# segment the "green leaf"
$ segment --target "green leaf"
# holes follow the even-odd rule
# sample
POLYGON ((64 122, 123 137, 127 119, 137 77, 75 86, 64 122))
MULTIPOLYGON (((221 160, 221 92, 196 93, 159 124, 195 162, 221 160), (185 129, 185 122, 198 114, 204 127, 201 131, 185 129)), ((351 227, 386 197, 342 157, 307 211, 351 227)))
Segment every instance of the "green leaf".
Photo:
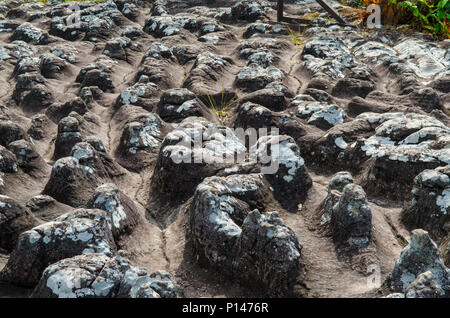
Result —
POLYGON ((437 4, 437 8, 442 9, 447 5, 448 1, 449 0, 442 0, 437 4))

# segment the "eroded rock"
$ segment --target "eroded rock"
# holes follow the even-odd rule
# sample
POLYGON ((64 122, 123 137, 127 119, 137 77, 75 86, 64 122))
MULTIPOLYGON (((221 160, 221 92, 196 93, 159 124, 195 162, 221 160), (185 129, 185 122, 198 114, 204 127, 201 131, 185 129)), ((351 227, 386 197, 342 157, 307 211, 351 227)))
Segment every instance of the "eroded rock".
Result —
POLYGON ((266 294, 274 296, 284 296, 293 294, 301 268, 300 260, 301 246, 296 236, 283 222, 276 212, 262 214, 257 210, 251 211, 255 208, 264 209, 264 198, 270 190, 262 175, 251 174, 249 175, 234 175, 224 178, 214 177, 208 178, 197 187, 191 207, 190 216, 190 227, 197 252, 209 262, 213 267, 218 269, 227 276, 238 279, 250 287, 262 289, 266 294))
POLYGON ((0 274, 0 280, 7 281, 19 285, 31 287, 38 283, 42 273, 48 265, 52 264, 60 260, 82 254, 91 253, 101 253, 111 257, 116 250, 116 246, 104 211, 98 210, 88 210, 80 209, 62 216, 51 222, 45 223, 23 233, 19 236, 17 244, 10 256, 8 262, 0 274))
POLYGON ((402 212, 402 221, 409 226, 413 228, 422 228, 429 232, 432 237, 438 241, 447 235, 448 231, 446 225, 450 220, 450 166, 440 167, 433 170, 426 170, 421 173, 414 179, 413 194, 413 199, 402 212))
POLYGON ((418 229, 413 231, 409 245, 403 249, 399 259, 396 263, 393 270, 388 276, 384 284, 391 290, 395 292, 400 292, 404 293, 407 289, 417 278, 421 274, 428 271, 432 273, 437 284, 439 284, 444 291, 447 298, 450 291, 450 269, 446 267, 440 258, 440 254, 436 244, 429 236, 426 231, 418 229))
POLYGON ((361 186, 349 182, 343 189, 339 200, 333 207, 330 220, 333 231, 335 242, 338 248, 347 249, 350 251, 359 250, 365 247, 367 247, 371 240, 372 226, 372 213, 367 201, 365 193, 361 186))
POLYGON ((6 196, 0 195, 0 248, 10 252, 15 246, 18 238, 21 233, 33 227, 39 223, 28 210, 11 198, 6 196))

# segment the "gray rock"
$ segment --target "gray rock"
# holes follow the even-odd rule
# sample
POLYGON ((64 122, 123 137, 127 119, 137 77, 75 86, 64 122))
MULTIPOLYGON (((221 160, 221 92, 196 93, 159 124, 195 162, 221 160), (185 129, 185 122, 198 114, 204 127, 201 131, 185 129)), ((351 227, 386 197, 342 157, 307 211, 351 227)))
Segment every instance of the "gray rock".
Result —
POLYGON ((303 119, 307 120, 307 123, 315 126, 324 130, 327 130, 332 127, 343 123, 347 116, 345 112, 340 108, 336 105, 332 105, 318 102, 297 102, 298 116, 303 119))
POLYGON ((91 253, 101 253, 111 257, 116 250, 116 246, 110 229, 110 225, 106 218, 106 212, 99 210, 90 210, 80 209, 70 213, 66 214, 58 218, 52 222, 45 223, 23 233, 19 236, 17 244, 11 254, 8 262, 0 274, 0 279, 4 281, 11 282, 17 285, 32 287, 38 283, 42 273, 48 265, 52 264, 60 260, 82 254, 91 253))
POLYGON ((139 213, 135 205, 131 199, 118 189, 116 185, 112 184, 103 184, 96 189, 92 199, 89 203, 88 206, 93 209, 100 209, 106 212, 109 222, 112 226, 112 232, 116 240, 118 240, 122 234, 130 234, 139 222, 140 218, 139 213))
POLYGON ((338 202, 333 206, 333 210, 331 216, 331 223, 335 244, 340 248, 347 250, 347 248, 350 252, 357 251, 368 246, 371 240, 372 224, 372 213, 367 201, 365 193, 361 186, 349 182, 343 189, 338 202))
POLYGON ((18 238, 21 233, 34 227, 38 222, 27 209, 22 206, 10 197, 0 195, 0 247, 8 252, 12 251, 16 244, 18 238))
POLYGON ((436 281, 431 271, 427 271, 419 275, 415 281, 407 288, 405 292, 406 294, 406 298, 442 298, 445 294, 444 290, 441 287, 436 281))
POLYGON ((43 159, 37 152, 33 144, 25 140, 21 139, 13 142, 8 145, 9 149, 13 152, 17 159, 17 165, 23 169, 26 173, 43 170, 46 168, 46 163, 43 159))
POLYGON ((125 125, 121 136, 118 151, 123 159, 119 162, 126 167, 130 167, 134 169, 141 169, 151 163, 157 156, 163 139, 168 132, 172 130, 171 125, 166 123, 156 114, 147 112, 136 115, 129 119, 125 125))
POLYGON ((206 107, 200 100, 196 99, 196 95, 184 88, 179 89, 174 89, 164 92, 158 105, 157 112, 160 117, 164 120, 171 123, 176 122, 180 122, 184 119, 190 117, 200 117, 204 115, 208 116, 208 111, 206 107))
POLYGON ((76 79, 76 82, 80 83, 81 87, 98 86, 101 90, 105 92, 109 92, 114 89, 114 85, 111 78, 111 74, 113 73, 113 69, 114 61, 108 58, 106 59, 101 59, 94 63, 87 65, 81 69, 76 79))
POLYGON ((129 38, 125 37, 118 37, 120 38, 115 38, 107 41, 104 49, 103 54, 112 58, 120 60, 129 61, 128 55, 130 54, 127 51, 131 45, 131 41, 129 38))
POLYGON ((66 64, 65 60, 51 53, 45 53, 40 56, 39 61, 39 65, 41 73, 41 74, 47 78, 55 78, 60 74, 66 69, 66 64))
POLYGON ((78 159, 71 157, 63 157, 54 163, 49 180, 44 189, 43 194, 49 195, 58 201, 75 207, 81 207, 86 206, 96 188, 101 182, 101 180, 92 168, 80 164, 78 159))
POLYGON ((235 163, 235 156, 241 157, 245 155, 246 151, 245 147, 231 129, 210 123, 203 119, 193 117, 185 120, 173 131, 166 136, 161 147, 151 185, 154 193, 169 195, 171 201, 188 197, 193 194, 197 185, 205 178, 214 175, 220 170, 224 169, 231 166, 235 163))
POLYGON ((70 155, 78 160, 79 164, 85 167, 85 171, 94 172, 98 176, 102 178, 107 177, 113 178, 122 175, 122 171, 119 165, 114 161, 112 157, 107 154, 103 145, 91 140, 91 143, 87 138, 85 142, 80 142, 74 145, 71 151, 70 155))
POLYGON ((85 254, 62 260, 46 268, 38 284, 31 295, 32 298, 158 298, 162 297, 169 298, 176 298, 178 293, 178 287, 169 274, 156 272, 149 275, 146 269, 132 266, 127 258, 126 253, 119 251, 118 255, 114 257, 109 257, 103 254, 85 254))
POLYGON ((196 251, 215 268, 225 275, 239 280, 247 286, 261 290, 268 295, 276 296, 291 295, 298 279, 301 266, 300 261, 301 247, 296 236, 283 222, 277 213, 260 214, 256 209, 264 210, 264 199, 270 191, 269 186, 261 175, 255 174, 247 175, 234 175, 223 178, 217 177, 206 178, 197 188, 191 207, 190 216, 190 229, 196 251))
POLYGON ((238 103, 243 104, 249 102, 261 105, 273 111, 284 111, 287 107, 287 99, 284 92, 283 92, 273 87, 267 88, 250 93, 242 97, 238 103))
POLYGON ((251 154, 255 154, 257 158, 257 162, 262 164, 262 171, 274 190, 273 192, 275 197, 287 211, 297 212, 299 203, 304 203, 309 189, 312 185, 312 181, 305 166, 304 160, 301 156, 300 149, 293 138, 285 135, 279 136, 268 136, 259 138, 256 144, 250 151, 251 154))
POLYGON ((17 172, 18 170, 17 161, 16 156, 12 152, 0 145, 0 172, 11 173, 17 172))
POLYGON ((413 191, 413 198, 402 212, 402 221, 409 226, 413 228, 422 228, 430 233, 431 237, 439 241, 448 234, 448 230, 445 225, 450 221, 450 165, 443 167, 439 167, 433 170, 425 170, 418 175, 414 180, 413 191))
POLYGON ((249 24, 243 35, 244 38, 250 38, 252 35, 257 34, 264 34, 272 29, 271 25, 266 23, 256 22, 254 23, 249 24))
POLYGON ((250 1, 242 0, 238 0, 231 8, 231 10, 225 12, 220 18, 221 20, 226 21, 236 20, 255 21, 264 18, 267 12, 270 8, 270 4, 266 1, 262 0, 254 0, 250 1))
POLYGON ((321 219, 321 225, 328 223, 331 219, 331 214, 332 216, 334 206, 338 203, 343 191, 345 186, 354 182, 352 175, 349 172, 343 171, 335 174, 329 183, 327 196, 324 201, 322 205, 324 210, 321 219))
POLYGON ((150 82, 148 83, 137 83, 121 92, 116 101, 116 106, 120 107, 120 106, 128 104, 134 105, 141 106, 145 108, 150 108, 154 104, 156 104, 156 100, 154 99, 160 92, 160 88, 155 84, 150 82))
POLYGON ((127 37, 132 40, 142 36, 144 35, 144 32, 140 29, 136 27, 130 26, 126 26, 122 31, 121 36, 127 37))
POLYGON ((284 72, 276 67, 270 66, 266 68, 262 67, 255 63, 253 63, 246 67, 242 70, 236 75, 236 86, 250 92, 258 90, 263 89, 268 85, 274 82, 281 82, 285 77, 284 72))
POLYGON ((87 113, 89 109, 84 101, 81 97, 76 97, 71 99, 66 102, 61 104, 57 104, 53 105, 47 109, 46 114, 55 121, 59 121, 63 118, 67 116, 71 116, 79 120, 80 125, 83 120, 83 116, 87 113))
POLYGON ((16 28, 12 36, 12 40, 19 40, 24 41, 28 43, 38 44, 39 45, 48 44, 49 40, 49 36, 47 32, 41 30, 30 23, 26 22, 16 28))
POLYGON ((27 139, 26 134, 22 127, 21 127, 16 123, 13 122, 9 120, 0 120, 0 145, 6 147, 12 142, 18 140, 23 139, 27 139))
POLYGON ((206 51, 207 52, 202 52, 197 55, 195 62, 189 74, 184 82, 183 86, 199 96, 213 95, 222 92, 224 88, 218 86, 217 79, 222 77, 233 64, 233 60, 229 57, 219 56, 206 51))
POLYGON ((294 287, 299 283, 298 279, 302 266, 300 259, 302 248, 295 233, 288 227, 284 223, 277 212, 269 212, 262 215, 256 210, 249 213, 242 226, 242 234, 238 243, 238 255, 234 270, 239 274, 237 276, 252 287, 260 288, 269 295, 274 296, 291 296, 295 295, 294 287))
POLYGON ((82 135, 80 129, 80 123, 75 117, 69 116, 61 119, 58 125, 58 132, 55 144, 54 158, 57 159, 64 157, 69 156, 73 148, 77 143, 82 142, 82 135))
POLYGON ((290 115, 283 112, 274 112, 263 106, 250 102, 246 102, 239 107, 237 115, 235 119, 234 126, 236 128, 243 128, 244 130, 253 129, 266 129, 268 134, 274 131, 276 134, 288 135, 295 139, 305 135, 306 133, 306 125, 296 116, 290 115), (274 129, 278 129, 276 133, 274 129))
POLYGON ((181 24, 175 21, 173 17, 169 16, 152 16, 147 20, 143 30, 147 33, 154 36, 159 38, 167 36, 175 35, 180 33, 183 28, 181 24))
POLYGON ((430 271, 434 277, 436 283, 440 285, 448 298, 450 290, 450 269, 446 267, 440 257, 440 253, 435 242, 429 236, 428 232, 418 229, 413 231, 409 245, 404 248, 393 269, 386 279, 384 285, 394 292, 400 292, 404 293, 407 289, 417 278, 421 274, 425 272, 430 271))
POLYGON ((450 131, 448 127, 438 120, 428 116, 416 114, 396 114, 394 118, 378 119, 365 118, 365 120, 382 122, 376 127, 374 135, 357 141, 352 150, 354 154, 360 158, 374 158, 367 171, 363 183, 367 191, 386 195, 391 198, 411 198, 410 190, 414 179, 423 170, 436 168, 438 166, 447 166, 450 162, 450 149, 446 148, 444 143, 436 143, 439 137, 447 136, 450 131))
POLYGON ((45 127, 49 127, 50 123, 50 121, 48 117, 44 114, 39 114, 32 117, 30 127, 27 132, 29 136, 36 140, 41 140, 47 135, 45 127))

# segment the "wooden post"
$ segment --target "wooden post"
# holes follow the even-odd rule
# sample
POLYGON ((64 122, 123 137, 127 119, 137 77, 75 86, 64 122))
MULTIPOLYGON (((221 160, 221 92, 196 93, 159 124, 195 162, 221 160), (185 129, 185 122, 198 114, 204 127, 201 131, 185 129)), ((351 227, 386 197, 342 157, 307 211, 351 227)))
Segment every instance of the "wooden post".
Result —
POLYGON ((277 0, 277 20, 278 22, 282 22, 283 18, 284 4, 284 0, 277 0))
MULTIPOLYGON (((339 24, 344 25, 349 25, 347 21, 339 15, 339 13, 331 6, 324 0, 317 0, 315 1, 330 14, 339 24)), ((284 0, 277 0, 277 21, 281 23, 284 19, 284 13, 283 15, 284 7, 284 0)))
POLYGON ((324 0, 316 0, 316 2, 317 2, 336 20, 337 20, 340 25, 348 25, 348 23, 345 19, 341 17, 337 11, 332 7, 324 0))

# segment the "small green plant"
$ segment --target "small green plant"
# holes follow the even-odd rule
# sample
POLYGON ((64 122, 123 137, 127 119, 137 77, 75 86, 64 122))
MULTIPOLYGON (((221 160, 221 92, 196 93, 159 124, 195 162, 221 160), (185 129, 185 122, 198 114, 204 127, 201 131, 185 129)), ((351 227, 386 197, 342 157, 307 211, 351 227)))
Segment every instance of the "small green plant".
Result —
POLYGON ((303 45, 305 42, 305 40, 303 38, 303 33, 301 30, 301 28, 299 28, 298 32, 294 32, 291 28, 288 27, 288 32, 291 39, 292 43, 298 47, 303 45))
POLYGON ((389 0, 390 3, 397 4, 398 8, 412 14, 413 19, 411 25, 423 31, 432 33, 436 36, 450 38, 450 27, 449 23, 450 19, 450 0, 423 0, 405 1, 389 0))
POLYGON ((230 99, 227 98, 224 88, 223 87, 220 96, 220 98, 216 98, 208 94, 207 99, 210 109, 221 121, 225 115, 226 111, 230 109, 237 101, 237 97, 236 96, 230 99))

